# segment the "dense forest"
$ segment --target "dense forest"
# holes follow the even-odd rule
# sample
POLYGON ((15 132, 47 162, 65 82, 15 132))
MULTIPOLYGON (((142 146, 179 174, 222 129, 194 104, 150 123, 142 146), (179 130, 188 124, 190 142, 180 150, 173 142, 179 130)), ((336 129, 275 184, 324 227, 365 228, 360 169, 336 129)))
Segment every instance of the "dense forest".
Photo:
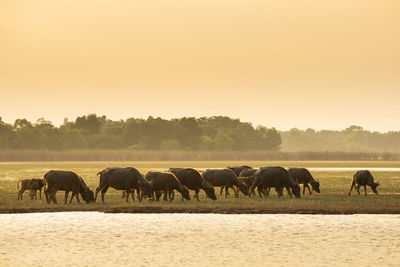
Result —
POLYGON ((143 119, 130 118, 125 120, 113 121, 104 116, 100 117, 94 114, 78 117, 72 123, 65 119, 63 125, 56 127, 49 121, 40 118, 34 124, 24 119, 17 119, 13 125, 3 122, 0 118, 0 149, 4 150, 15 149, 40 149, 49 150, 72 149, 122 149, 145 150, 187 150, 191 151, 204 150, 211 151, 215 150, 222 151, 268 150, 273 151, 279 150, 281 142, 280 135, 274 128, 259 127, 255 128, 249 123, 242 122, 238 119, 220 116, 196 118, 188 117, 168 120, 150 117, 143 119))
POLYGON ((147 117, 147 119, 131 118, 124 120, 115 121, 93 114, 79 117, 72 121, 65 119, 63 125, 56 127, 51 122, 41 118, 34 123, 24 119, 17 119, 13 124, 5 123, 0 117, 0 150, 22 150, 31 149, 36 150, 109 149, 152 150, 215 151, 251 151, 255 150, 276 151, 318 151, 371 152, 400 152, 400 131, 383 133, 367 131, 358 126, 352 126, 341 131, 326 130, 318 131, 311 129, 304 130, 294 129, 287 131, 278 131, 274 128, 269 128, 262 126, 254 127, 249 123, 223 116, 206 117, 198 118, 189 117, 167 120, 160 118, 147 117))

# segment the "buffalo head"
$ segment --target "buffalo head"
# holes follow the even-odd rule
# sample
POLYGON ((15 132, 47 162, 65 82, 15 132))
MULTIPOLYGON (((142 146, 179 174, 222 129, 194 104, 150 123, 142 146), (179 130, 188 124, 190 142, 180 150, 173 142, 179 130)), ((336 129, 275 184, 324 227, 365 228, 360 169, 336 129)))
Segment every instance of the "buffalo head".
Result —
POLYGON ((82 199, 87 203, 93 202, 95 201, 94 192, 92 190, 88 189, 82 193, 81 194, 82 199))
POLYGON ((212 199, 212 200, 216 200, 217 199, 215 194, 215 190, 213 186, 209 184, 207 184, 204 186, 204 190, 207 196, 208 197, 212 199))
POLYGON ((378 195, 377 187, 380 186, 379 182, 373 182, 371 186, 371 188, 375 194, 376 193, 378 195))
POLYGON ((186 186, 182 186, 181 188, 180 186, 180 192, 185 199, 190 200, 190 196, 189 191, 186 186))
POLYGON ((312 189, 318 193, 320 193, 320 185, 319 181, 315 181, 311 183, 312 189))

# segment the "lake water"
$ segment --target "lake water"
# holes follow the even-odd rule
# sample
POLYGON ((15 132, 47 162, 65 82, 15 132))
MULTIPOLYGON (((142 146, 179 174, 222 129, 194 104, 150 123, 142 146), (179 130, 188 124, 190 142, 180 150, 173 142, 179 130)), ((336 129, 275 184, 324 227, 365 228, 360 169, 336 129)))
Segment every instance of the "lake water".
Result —
POLYGON ((268 265, 281 266, 398 266, 400 262, 400 215, 231 215, 209 214, 106 214, 94 212, 73 212, 69 213, 0 214, 0 266, 193 266, 264 266, 268 265))

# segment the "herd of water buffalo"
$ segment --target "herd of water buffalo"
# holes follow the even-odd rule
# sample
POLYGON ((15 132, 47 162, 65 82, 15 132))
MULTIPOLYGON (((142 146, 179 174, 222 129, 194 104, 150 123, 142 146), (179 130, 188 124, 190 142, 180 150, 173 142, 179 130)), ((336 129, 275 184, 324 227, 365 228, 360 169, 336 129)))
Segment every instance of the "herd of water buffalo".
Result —
MULTIPOLYGON (((282 197, 284 188, 290 197, 295 196, 300 199, 300 185, 303 184, 303 196, 307 187, 310 195, 314 191, 320 193, 320 182, 314 179, 310 172, 304 168, 262 167, 255 169, 249 166, 236 166, 223 169, 208 169, 202 172, 192 168, 171 168, 166 172, 157 172, 151 171, 144 175, 132 167, 121 168, 115 167, 105 169, 96 174, 100 176, 99 185, 94 193, 77 173, 71 171, 53 170, 46 173, 43 179, 33 178, 18 181, 18 200, 22 199, 24 191, 29 190, 31 199, 37 199, 37 191, 39 191, 39 196, 41 200, 41 190, 44 186, 44 193, 48 204, 56 202, 56 194, 57 190, 65 191, 65 205, 70 192, 72 193, 69 203, 75 198, 79 203, 79 195, 87 203, 96 201, 98 193, 101 192, 102 202, 109 187, 123 191, 123 197, 128 201, 130 195, 135 201, 135 191, 139 201, 146 197, 158 201, 162 195, 164 200, 174 200, 175 190, 181 194, 183 199, 190 200, 189 190, 195 190, 194 197, 199 201, 198 191, 203 190, 208 198, 217 200, 214 187, 220 187, 220 196, 225 191, 225 198, 229 195, 228 188, 233 189, 236 198, 241 191, 244 195, 255 195, 256 187, 260 197, 267 196, 273 187, 277 193, 278 197, 282 197)), ((370 186, 373 191, 378 194, 377 189, 379 185, 368 170, 360 170, 354 174, 350 190, 348 194, 349 196, 354 186, 360 195, 359 187, 364 186, 365 195, 367 195, 366 185, 370 186)))

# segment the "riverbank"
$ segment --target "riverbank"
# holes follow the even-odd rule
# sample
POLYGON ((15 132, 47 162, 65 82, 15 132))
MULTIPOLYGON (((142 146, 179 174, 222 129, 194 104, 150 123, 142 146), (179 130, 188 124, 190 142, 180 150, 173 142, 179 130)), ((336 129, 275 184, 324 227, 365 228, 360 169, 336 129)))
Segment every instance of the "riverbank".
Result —
POLYGON ((205 206, 197 206, 185 205, 180 207, 176 205, 170 206, 113 206, 83 205, 65 205, 32 207, 0 207, 0 214, 29 213, 66 212, 92 212, 115 213, 140 213, 144 214, 149 213, 175 213, 198 214, 320 214, 333 215, 370 214, 400 214, 400 207, 381 207, 383 206, 357 207, 354 208, 350 207, 311 207, 303 208, 295 206, 296 207, 268 206, 262 207, 258 206, 252 207, 240 207, 236 206, 232 207, 227 207, 226 205, 209 207, 205 206))

